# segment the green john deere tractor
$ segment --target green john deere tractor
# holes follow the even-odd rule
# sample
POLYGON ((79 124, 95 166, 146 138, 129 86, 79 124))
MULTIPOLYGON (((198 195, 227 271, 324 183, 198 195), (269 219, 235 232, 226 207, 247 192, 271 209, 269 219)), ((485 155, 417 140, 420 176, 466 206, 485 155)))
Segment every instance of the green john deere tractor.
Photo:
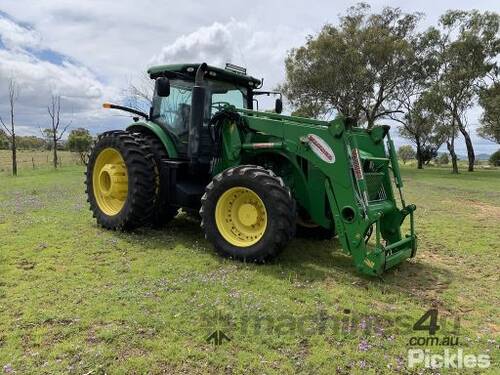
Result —
POLYGON ((345 119, 326 121, 281 115, 282 99, 276 99, 274 113, 255 110, 258 96, 277 93, 260 91, 261 81, 246 74, 245 69, 228 64, 224 70, 203 63, 155 66, 147 71, 155 83, 152 105, 148 114, 129 108, 108 103, 102 106, 132 112, 137 116, 127 130, 108 131, 100 135, 90 156, 86 177, 88 199, 95 218, 100 225, 109 229, 129 230, 142 225, 162 226, 175 216, 179 208, 188 211, 199 212, 206 237, 221 255, 242 260, 261 262, 274 256, 295 236, 296 230, 314 236, 336 234, 345 252, 351 255, 358 270, 368 275, 377 275, 416 254, 416 242, 413 214, 416 206, 405 204, 402 192, 403 185, 393 142, 390 138, 388 126, 376 126, 368 130, 355 126, 345 119), (407 235, 402 235, 401 225, 408 215, 410 223, 407 235), (395 197, 393 182, 399 193, 399 199, 395 197))

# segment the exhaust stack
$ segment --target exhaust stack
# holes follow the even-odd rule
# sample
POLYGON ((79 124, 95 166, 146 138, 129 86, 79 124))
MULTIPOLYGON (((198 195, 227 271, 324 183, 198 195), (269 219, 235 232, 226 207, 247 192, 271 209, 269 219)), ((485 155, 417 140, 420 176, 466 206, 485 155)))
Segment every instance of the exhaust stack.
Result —
POLYGON ((208 68, 206 63, 201 63, 196 72, 194 86, 192 92, 192 99, 189 126, 189 137, 188 156, 191 160, 191 164, 198 164, 199 160, 198 160, 200 144, 200 135, 203 124, 205 107, 206 89, 203 81, 208 68))

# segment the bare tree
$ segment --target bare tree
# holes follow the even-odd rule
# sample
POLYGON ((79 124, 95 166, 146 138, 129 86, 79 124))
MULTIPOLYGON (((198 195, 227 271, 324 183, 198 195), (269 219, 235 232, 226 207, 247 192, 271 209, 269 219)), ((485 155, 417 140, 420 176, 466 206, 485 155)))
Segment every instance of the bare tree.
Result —
POLYGON ((19 93, 18 87, 15 80, 12 77, 9 82, 9 95, 10 117, 10 128, 6 125, 0 116, 0 121, 2 125, 5 129, 10 139, 11 148, 12 152, 12 172, 14 176, 17 176, 17 153, 16 138, 14 116, 15 102, 17 101, 19 93))
POLYGON ((125 104, 130 107, 139 110, 147 112, 152 105, 154 88, 154 81, 146 74, 142 74, 133 82, 131 81, 128 86, 124 91, 123 94, 125 97, 125 104))
POLYGON ((51 95, 51 102, 47 108, 49 115, 51 119, 51 128, 49 128, 50 134, 52 139, 53 155, 53 165, 56 169, 58 165, 58 159, 57 150, 58 142, 60 141, 64 134, 71 124, 71 121, 69 122, 61 128, 60 114, 61 108, 61 95, 51 95))

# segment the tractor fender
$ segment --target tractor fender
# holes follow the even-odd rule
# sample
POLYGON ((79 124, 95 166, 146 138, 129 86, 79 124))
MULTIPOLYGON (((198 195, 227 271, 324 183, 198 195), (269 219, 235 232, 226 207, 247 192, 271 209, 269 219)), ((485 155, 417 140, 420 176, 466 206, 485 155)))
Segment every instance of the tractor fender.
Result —
POLYGON ((129 131, 133 131, 142 132, 146 131, 154 134, 161 141, 165 148, 169 157, 174 158, 179 157, 173 141, 168 133, 159 125, 153 122, 149 121, 137 121, 125 128, 129 131))
MULTIPOLYGON (((249 161, 249 163, 258 163, 258 159, 271 159, 280 164, 287 164, 291 169, 290 171, 293 177, 294 184, 293 189, 296 193, 296 197, 301 205, 307 208, 310 206, 309 196, 307 193, 307 181, 303 172, 291 155, 285 152, 264 150, 257 150, 253 156, 249 161)), ((278 170, 273 172, 279 174, 278 170)))

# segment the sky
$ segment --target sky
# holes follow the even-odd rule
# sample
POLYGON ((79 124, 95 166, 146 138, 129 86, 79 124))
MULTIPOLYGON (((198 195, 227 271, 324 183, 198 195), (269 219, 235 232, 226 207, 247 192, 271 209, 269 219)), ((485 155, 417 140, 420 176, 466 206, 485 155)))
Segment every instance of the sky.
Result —
MULTIPOLYGON (((199 2, 191 0, 177 1, 90 0, 82 1, 50 0, 2 0, 0 4, 0 115, 4 119, 8 115, 7 92, 9 77, 15 77, 20 91, 16 109, 17 132, 22 135, 40 135, 40 129, 49 126, 47 107, 51 94, 62 95, 62 123, 71 121, 71 127, 86 127, 94 134, 111 129, 121 129, 130 123, 130 118, 121 113, 102 109, 101 104, 106 101, 121 102, 125 99, 125 91, 131 82, 140 82, 147 67, 155 64, 177 62, 204 62, 223 67, 227 61, 244 66, 251 75, 259 78, 264 77, 264 88, 273 89, 285 79, 284 62, 287 51, 304 44, 307 36, 316 34, 325 23, 337 23, 339 15, 355 3, 346 1, 219 1, 199 2)), ((500 3, 496 1, 424 1, 416 2, 392 1, 368 1, 375 12, 386 6, 399 7, 406 12, 423 12, 426 16, 422 23, 422 28, 437 23, 438 17, 448 9, 472 9, 500 11, 500 3)), ((499 147, 476 136, 475 128, 482 111, 478 106, 469 112, 469 124, 477 153, 492 153, 499 147)), ((461 139, 457 145, 458 154, 465 154, 465 147, 461 139)), ((408 143, 393 132, 397 145, 408 143)))

